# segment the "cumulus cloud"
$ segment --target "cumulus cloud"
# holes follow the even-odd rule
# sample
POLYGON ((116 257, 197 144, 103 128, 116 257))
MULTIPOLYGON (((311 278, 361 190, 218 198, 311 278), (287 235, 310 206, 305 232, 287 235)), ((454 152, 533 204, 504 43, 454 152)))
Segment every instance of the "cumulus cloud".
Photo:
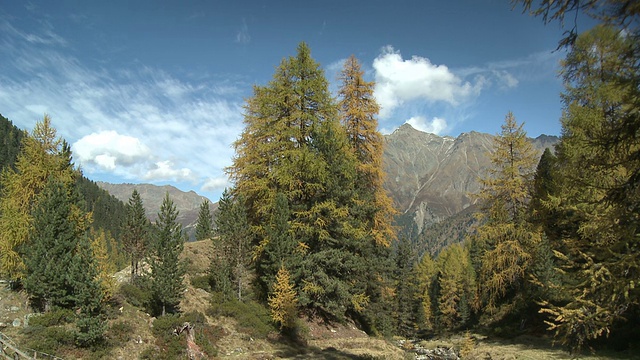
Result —
POLYGON ((75 158, 83 165, 95 165, 99 167, 103 170, 115 170, 117 166, 130 166, 138 162, 146 160, 150 154, 150 149, 138 139, 134 137, 119 134, 115 131, 100 131, 102 132, 92 133, 81 138, 72 145, 72 150, 75 158))
POLYGON ((410 124, 414 128, 421 131, 434 134, 439 135, 446 131, 448 126, 446 120, 441 118, 435 117, 433 119, 429 120, 422 116, 416 116, 407 120, 406 123, 410 124))
POLYGON ((376 83, 375 96, 381 107, 380 114, 381 118, 389 117, 394 109, 409 101, 420 100, 431 103, 440 102, 455 106, 472 95, 478 94, 481 89, 481 84, 474 85, 467 81, 463 81, 460 77, 456 75, 445 65, 436 65, 426 58, 414 56, 410 59, 403 59, 402 55, 391 46, 386 46, 373 63, 376 83))

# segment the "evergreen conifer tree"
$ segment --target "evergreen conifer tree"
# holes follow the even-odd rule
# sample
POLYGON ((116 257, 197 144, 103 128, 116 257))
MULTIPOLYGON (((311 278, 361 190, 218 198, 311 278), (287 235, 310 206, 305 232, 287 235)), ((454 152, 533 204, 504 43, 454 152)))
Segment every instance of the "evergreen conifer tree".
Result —
POLYGON ((208 200, 204 199, 200 206, 198 217, 196 225, 195 236, 196 240, 200 240, 211 239, 213 234, 213 220, 210 209, 210 204, 208 200))
POLYGON ((134 189, 127 205, 127 215, 125 224, 122 232, 123 236, 123 245, 125 252, 130 256, 131 274, 131 282, 135 281, 135 277, 139 275, 139 270, 140 263, 145 256, 148 250, 149 236, 149 221, 146 216, 142 200, 138 191, 134 189))
POLYGON ((226 296, 230 296, 234 292, 237 299, 241 300, 248 287, 250 274, 249 268, 251 251, 250 238, 250 231, 244 206, 242 199, 232 195, 232 190, 225 189, 219 202, 218 213, 215 221, 217 237, 212 239, 214 249, 211 268, 212 288, 226 296))
POLYGON ((72 217, 72 209, 68 191, 64 184, 51 178, 41 194, 39 202, 33 213, 33 230, 29 240, 31 244, 25 257, 26 273, 24 280, 24 285, 31 298, 32 305, 41 310, 47 311, 53 308, 60 308, 71 309, 75 304, 78 285, 76 278, 82 274, 76 273, 77 268, 71 268, 76 259, 76 253, 80 239, 84 234, 72 217))
POLYGON ((105 287, 109 286, 113 287, 113 284, 101 277, 100 269, 92 250, 92 245, 89 238, 85 235, 79 239, 70 270, 74 275, 73 281, 75 282, 75 307, 77 310, 76 323, 76 342, 79 346, 86 347, 94 345, 103 340, 103 336, 106 329, 106 324, 104 312, 104 307, 105 295, 114 290, 105 287))
POLYGON ((417 284, 413 276, 414 255, 410 240, 406 237, 401 237, 395 254, 395 269, 394 273, 395 291, 395 312, 396 328, 400 335, 405 336, 411 336, 415 333, 417 326, 417 317, 420 306, 416 301, 417 295, 417 284))
POLYGON ((185 288, 184 277, 186 271, 180 257, 184 247, 184 236, 182 232, 182 226, 176 221, 178 212, 168 193, 165 194, 156 223, 156 230, 150 253, 151 281, 150 285, 153 303, 152 307, 155 314, 164 316, 167 312, 172 313, 179 311, 179 305, 185 288))
POLYGON ((76 339, 79 346, 90 346, 101 340, 105 329, 103 313, 103 291, 99 282, 95 259, 87 232, 89 224, 77 215, 79 196, 74 189, 51 177, 41 194, 33 215, 33 230, 30 241, 31 245, 25 256, 26 272, 24 285, 31 298, 33 306, 47 312, 51 309, 77 309, 76 330, 76 339))

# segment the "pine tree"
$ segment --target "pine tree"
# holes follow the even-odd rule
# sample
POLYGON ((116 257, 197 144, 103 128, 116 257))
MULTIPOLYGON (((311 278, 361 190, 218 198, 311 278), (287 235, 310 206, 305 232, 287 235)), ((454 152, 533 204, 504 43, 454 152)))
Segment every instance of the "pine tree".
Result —
POLYGON ((30 240, 31 246, 25 255, 26 273, 24 285, 31 298, 32 305, 41 310, 48 311, 52 309, 78 309, 76 323, 77 329, 76 338, 80 346, 89 346, 102 339, 105 327, 102 312, 102 290, 97 278, 98 274, 90 241, 87 235, 89 223, 77 214, 79 207, 79 196, 76 191, 55 178, 51 177, 39 197, 39 201, 33 213, 33 230, 30 240))
POLYGON ((186 271, 180 257, 184 247, 184 236, 182 232, 182 226, 176 221, 178 212, 168 193, 166 193, 155 225, 157 229, 150 253, 151 281, 151 288, 153 305, 156 315, 164 316, 167 312, 174 313, 179 310, 179 304, 185 288, 184 277, 186 271))
POLYGON ((433 331, 435 327, 436 300, 438 292, 437 289, 438 286, 437 281, 438 268, 436 263, 431 257, 429 253, 425 253, 420 261, 414 268, 413 272, 417 286, 417 290, 416 294, 419 305, 417 312, 417 326, 420 331, 433 331))
POLYGON ((494 151, 491 156, 492 166, 487 177, 480 179, 482 188, 478 196, 482 203, 482 211, 476 214, 484 222, 473 237, 473 251, 479 251, 481 256, 480 283, 482 296, 489 311, 493 311, 498 304, 504 301, 508 303, 518 299, 522 300, 522 291, 528 280, 528 269, 531 263, 532 246, 539 241, 539 233, 531 229, 526 220, 537 156, 523 129, 523 124, 518 125, 512 113, 508 113, 500 135, 495 137, 494 151))
POLYGON ((563 225, 559 222, 559 214, 553 209, 553 205, 550 202, 550 196, 558 196, 558 169, 556 156, 547 148, 543 153, 538 164, 534 178, 534 182, 531 202, 530 207, 531 217, 530 222, 541 226, 542 230, 553 243, 561 241, 563 225))
MULTIPOLYGON (((360 65, 355 57, 351 56, 345 63, 340 75, 339 104, 340 119, 346 132, 349 150, 355 158, 355 169, 345 168, 344 174, 354 173, 350 192, 344 195, 350 198, 346 202, 351 219, 350 224, 351 231, 346 236, 356 264, 353 279, 355 283, 353 293, 358 298, 367 299, 369 309, 357 311, 362 317, 360 322, 372 322, 366 327, 378 327, 387 325, 373 325, 385 316, 380 309, 389 309, 393 303, 377 303, 387 298, 381 292, 385 287, 394 286, 391 271, 393 267, 389 245, 397 238, 392 225, 393 217, 396 213, 391 200, 383 187, 385 177, 382 162, 384 139, 377 129, 378 125, 376 117, 380 108, 373 97, 374 83, 365 81, 360 65)), ((341 185, 345 190, 350 188, 346 185, 341 185)))
POLYGON ((261 292, 269 292, 269 286, 275 282, 278 271, 283 266, 287 267, 292 281, 300 277, 301 258, 307 250, 303 247, 299 248, 293 236, 290 225, 290 211, 288 201, 284 194, 278 193, 275 198, 274 210, 267 229, 265 238, 258 247, 258 252, 262 255, 257 259, 256 266, 260 275, 261 292))
POLYGON ((116 291, 116 285, 117 285, 113 276, 117 269, 115 265, 116 261, 117 253, 113 253, 109 254, 108 246, 115 247, 115 241, 108 233, 103 230, 94 231, 92 228, 90 232, 91 242, 91 248, 94 255, 97 273, 96 280, 100 285, 102 292, 101 296, 102 302, 108 302, 116 291))
POLYGON ((195 236, 196 240, 200 240, 211 239, 213 234, 213 219, 210 210, 210 205, 208 200, 205 198, 200 206, 197 222, 196 225, 195 236))
POLYGON ((230 296, 233 291, 240 302, 248 287, 250 275, 249 269, 251 252, 250 243, 250 231, 244 206, 242 199, 233 196, 231 190, 225 189, 219 202, 218 213, 215 221, 217 238, 212 238, 214 248, 211 271, 213 282, 213 289, 222 293, 226 296, 230 296))
POLYGON ((563 233, 563 246, 555 249, 564 273, 563 290, 566 302, 547 303, 544 311, 551 315, 550 326, 573 349, 578 349, 588 340, 609 334, 614 323, 636 308, 640 297, 637 282, 640 275, 638 220, 640 215, 640 149, 637 138, 640 123, 637 110, 640 106, 640 77, 638 71, 639 47, 635 37, 611 27, 598 26, 579 36, 563 64, 562 74, 565 81, 565 91, 562 96, 565 104, 562 120, 562 137, 557 148, 560 190, 550 200, 566 227, 563 233))
POLYGON ((64 184, 51 178, 41 194, 39 204, 34 210, 33 230, 30 239, 31 245, 25 257, 26 273, 24 280, 24 286, 30 296, 32 304, 38 309, 46 311, 52 308, 73 308, 77 292, 73 277, 80 275, 70 271, 69 266, 73 264, 80 237, 83 236, 83 232, 72 218, 71 200, 64 184))
POLYGON ((401 237, 395 255, 395 269, 394 273, 395 289, 395 312, 396 328, 399 334, 403 336, 412 336, 415 332, 417 324, 417 320, 416 316, 418 313, 419 307, 416 302, 417 292, 417 285, 413 277, 414 252, 412 248, 410 240, 406 237, 401 237))
POLYGON ((23 255, 20 249, 24 249, 28 241, 29 231, 33 221, 32 212, 37 201, 38 196, 45 186, 50 176, 67 184, 74 182, 77 175, 71 164, 70 147, 65 141, 56 136, 56 130, 52 127, 50 117, 45 115, 42 122, 38 122, 30 135, 23 138, 20 151, 15 164, 15 170, 8 168, 3 169, 0 179, 0 211, 1 215, 0 220, 0 273, 12 280, 19 280, 24 274, 24 269, 23 255))
POLYGON ((15 163, 20 150, 22 138, 26 136, 26 133, 17 127, 8 119, 1 115, 0 116, 0 173, 5 167, 15 169, 15 163))
POLYGON ((297 318, 297 296, 293 285, 291 282, 289 273, 284 266, 281 266, 277 273, 272 292, 268 299, 268 302, 271 313, 272 319, 279 324, 281 329, 291 329, 295 326, 297 318))
POLYGON ((346 60, 340 78, 342 83, 339 93, 340 100, 339 106, 342 122, 346 130, 349 142, 358 162, 357 169, 357 180, 359 197, 358 202, 359 207, 363 208, 362 220, 366 222, 366 230, 370 232, 375 244, 387 246, 395 239, 395 232, 392 227, 393 216, 396 212, 389 197, 384 189, 383 150, 384 141, 382 135, 377 131, 378 123, 376 118, 379 108, 374 97, 374 83, 364 81, 363 72, 357 59, 352 56, 346 60))
POLYGON ((129 254, 131 267, 131 281, 132 283, 139 274, 139 270, 140 263, 145 256, 148 250, 149 236, 149 222, 146 216, 142 200, 138 191, 134 189, 127 205, 127 216, 123 231, 123 246, 126 253, 129 254))
POLYGON ((82 347, 89 347, 94 345, 103 340, 104 333, 106 329, 106 324, 104 312, 104 308, 105 296, 113 292, 113 279, 107 280, 103 278, 104 274, 99 272, 101 264, 96 261, 89 238, 86 235, 79 239, 70 271, 74 274, 75 302, 75 307, 77 310, 76 322, 75 322, 77 330, 75 335, 77 344, 82 347))
POLYGON ((440 254, 437 261, 439 270, 438 281, 438 288, 439 292, 437 302, 438 315, 437 317, 438 323, 441 328, 450 330, 466 324, 470 320, 472 302, 475 297, 476 284, 475 273, 471 264, 469 253, 466 247, 459 243, 451 245, 443 250, 440 254))

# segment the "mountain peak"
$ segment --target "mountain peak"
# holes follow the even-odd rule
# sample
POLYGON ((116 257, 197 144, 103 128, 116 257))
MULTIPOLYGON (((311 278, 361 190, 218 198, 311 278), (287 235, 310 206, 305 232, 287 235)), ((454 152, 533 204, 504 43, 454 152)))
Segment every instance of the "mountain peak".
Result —
POLYGON ((395 130, 394 130, 392 134, 394 134, 398 133, 398 134, 414 132, 418 131, 420 130, 415 129, 413 126, 406 122, 403 124, 395 130))

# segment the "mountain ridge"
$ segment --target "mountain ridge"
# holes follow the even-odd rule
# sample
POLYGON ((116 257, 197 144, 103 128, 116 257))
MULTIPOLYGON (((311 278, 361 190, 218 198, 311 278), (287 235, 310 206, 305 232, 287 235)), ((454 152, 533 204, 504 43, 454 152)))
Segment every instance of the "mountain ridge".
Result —
MULTIPOLYGON (((458 137, 442 136, 418 130, 408 124, 404 124, 390 134, 384 136, 385 144, 383 159, 384 169, 387 175, 385 186, 401 216, 413 218, 419 234, 425 226, 439 222, 464 210, 474 202, 472 195, 480 190, 479 179, 491 165, 490 156, 493 150, 493 142, 495 135, 473 131, 462 133, 458 137)), ((549 135, 541 135, 531 140, 535 148, 541 155, 545 148, 551 147, 558 141, 558 137, 549 135)))
POLYGON ((140 184, 126 183, 115 184, 101 181, 97 181, 96 184, 127 205, 134 188, 139 192, 147 216, 152 222, 156 220, 161 205, 166 193, 169 193, 169 195, 179 213, 177 220, 183 227, 183 229, 191 241, 195 238, 195 225, 196 225, 200 206, 204 200, 209 202, 213 215, 217 207, 217 202, 214 203, 206 197, 198 194, 193 190, 187 191, 183 191, 172 185, 156 185, 144 183, 140 184))

